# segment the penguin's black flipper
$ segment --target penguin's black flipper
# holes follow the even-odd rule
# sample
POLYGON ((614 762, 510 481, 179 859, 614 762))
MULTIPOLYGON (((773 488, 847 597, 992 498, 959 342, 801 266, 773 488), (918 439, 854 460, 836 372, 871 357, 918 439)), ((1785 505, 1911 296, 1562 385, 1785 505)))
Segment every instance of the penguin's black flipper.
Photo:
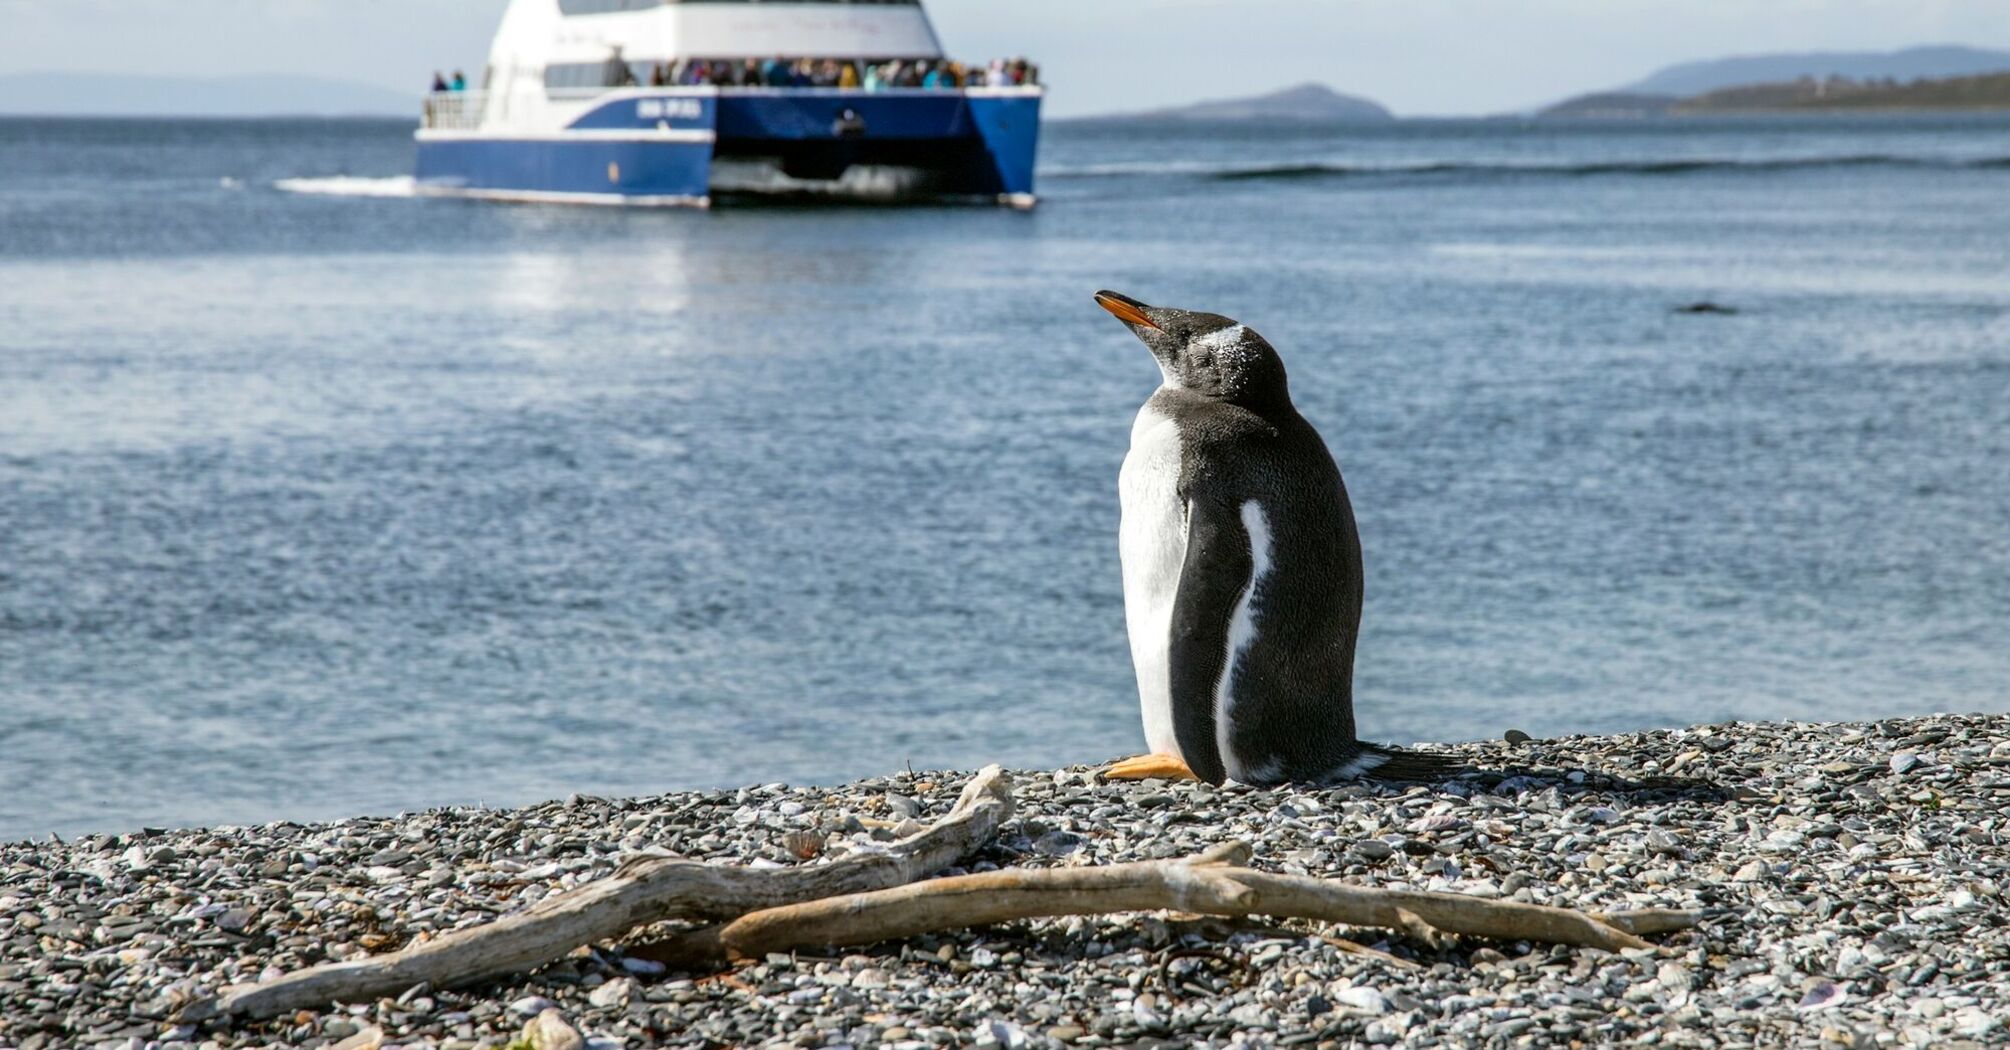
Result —
POLYGON ((1228 641, 1236 607, 1253 581, 1254 563, 1249 538, 1237 514, 1204 498, 1190 498, 1187 504, 1187 546, 1172 615, 1169 670, 1173 723, 1182 756, 1198 779, 1220 786, 1227 778, 1216 725, 1216 693, 1224 676, 1232 674, 1228 641))
POLYGON ((1447 779, 1470 769, 1469 764, 1453 756, 1386 747, 1358 741, 1359 754, 1350 759, 1332 774, 1334 780, 1368 779, 1382 781, 1435 781, 1447 779))

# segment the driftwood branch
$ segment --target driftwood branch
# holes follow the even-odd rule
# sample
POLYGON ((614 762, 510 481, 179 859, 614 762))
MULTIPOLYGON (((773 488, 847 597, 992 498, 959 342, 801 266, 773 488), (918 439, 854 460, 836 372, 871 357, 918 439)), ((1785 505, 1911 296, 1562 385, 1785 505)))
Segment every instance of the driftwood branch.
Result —
POLYGON ((1698 926, 1706 915, 1700 910, 1662 909, 1638 909, 1599 913, 1597 917, 1603 921, 1637 936, 1674 932, 1698 926))
POLYGON ((949 814, 926 830, 879 851, 856 852, 826 865, 770 869, 710 865, 680 858, 644 856, 629 861, 609 877, 542 900, 530 908, 482 926, 460 930, 389 955, 317 966, 261 983, 233 988, 218 997, 189 1004, 179 1015, 184 1022, 231 1016, 265 1017, 336 1002, 364 1002, 426 982, 438 987, 469 985, 527 971, 554 960, 583 945, 615 939, 642 925, 674 919, 719 921, 799 902, 883 889, 933 874, 978 851, 1012 815, 1009 777, 994 765, 975 776, 949 814))
MULTIPOLYGON (((933 880, 886 890, 813 901, 750 913, 706 934, 726 960, 750 959, 809 945, 856 945, 1021 919, 1161 910, 1228 916, 1267 915, 1391 929, 1423 936, 1450 934, 1595 947, 1610 950, 1652 947, 1613 920, 1568 909, 1444 893, 1349 886, 1316 878, 1269 873, 1245 868, 1249 848, 1237 842, 1191 858, 1098 867, 1000 871, 933 880)), ((1693 926, 1699 916, 1686 912, 1631 912, 1623 918, 1633 929, 1665 931, 1693 926)))

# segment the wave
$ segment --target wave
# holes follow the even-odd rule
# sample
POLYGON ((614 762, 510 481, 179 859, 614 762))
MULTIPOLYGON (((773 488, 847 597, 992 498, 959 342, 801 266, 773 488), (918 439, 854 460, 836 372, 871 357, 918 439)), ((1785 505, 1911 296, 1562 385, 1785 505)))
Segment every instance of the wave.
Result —
POLYGON ((1315 161, 1259 165, 1210 165, 1182 162, 1095 165, 1044 169, 1039 174, 1045 178, 1078 179, 1125 177, 1188 177, 1216 181, 1282 181, 1404 176, 1577 177, 1616 175, 1671 176, 1711 172, 1760 172, 1873 167, 1956 170, 2010 169, 2010 157, 1966 158, 1940 158, 1883 154, 1851 154, 1827 156, 1766 158, 1697 158, 1568 162, 1496 162, 1450 161, 1398 163, 1350 163, 1315 161))
POLYGON ((302 194, 349 197, 407 198, 416 196, 416 179, 411 176, 381 177, 333 176, 329 177, 277 179, 272 185, 282 191, 302 194))

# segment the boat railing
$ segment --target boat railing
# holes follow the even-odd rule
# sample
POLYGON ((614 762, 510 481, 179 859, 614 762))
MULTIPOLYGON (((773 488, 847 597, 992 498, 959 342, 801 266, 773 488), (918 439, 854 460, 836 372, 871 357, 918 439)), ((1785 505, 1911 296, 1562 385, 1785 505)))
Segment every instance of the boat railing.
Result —
POLYGON ((430 130, 474 130, 480 127, 486 107, 487 92, 448 91, 431 93, 425 98, 423 114, 423 127, 430 130))
POLYGON ((716 89, 721 94, 786 96, 790 95, 864 97, 884 96, 901 97, 933 97, 951 94, 980 97, 1031 97, 1044 95, 1046 88, 1039 85, 926 87, 882 87, 869 89, 862 87, 781 87, 722 85, 716 89))
POLYGON ((952 94, 980 97, 1030 97, 1044 95, 1046 88, 1038 85, 940 87, 884 87, 868 89, 863 87, 708 85, 622 86, 546 89, 545 97, 552 102, 573 102, 592 101, 618 95, 648 96, 655 95, 702 95, 833 96, 854 97, 865 96, 930 97, 952 94))
MULTIPOLYGON (((547 90, 546 97, 554 102, 588 102, 614 95, 719 95, 830 96, 853 97, 866 96, 923 97, 959 94, 966 96, 1041 96, 1045 87, 1030 85, 1022 86, 939 88, 876 88, 716 86, 704 85, 677 87, 590 87, 547 90)), ((424 97, 422 129, 441 131, 476 131, 483 126, 490 93, 478 91, 433 92, 424 97)))

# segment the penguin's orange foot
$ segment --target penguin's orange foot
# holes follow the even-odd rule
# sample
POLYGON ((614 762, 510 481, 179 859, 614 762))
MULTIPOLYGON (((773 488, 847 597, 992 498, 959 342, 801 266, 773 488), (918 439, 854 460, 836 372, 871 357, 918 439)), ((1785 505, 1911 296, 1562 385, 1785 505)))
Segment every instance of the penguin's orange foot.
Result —
POLYGON ((1099 776, 1107 780, 1133 780, 1156 779, 1193 780, 1199 779, 1179 757, 1160 754, 1149 754, 1116 762, 1098 772, 1099 776))

